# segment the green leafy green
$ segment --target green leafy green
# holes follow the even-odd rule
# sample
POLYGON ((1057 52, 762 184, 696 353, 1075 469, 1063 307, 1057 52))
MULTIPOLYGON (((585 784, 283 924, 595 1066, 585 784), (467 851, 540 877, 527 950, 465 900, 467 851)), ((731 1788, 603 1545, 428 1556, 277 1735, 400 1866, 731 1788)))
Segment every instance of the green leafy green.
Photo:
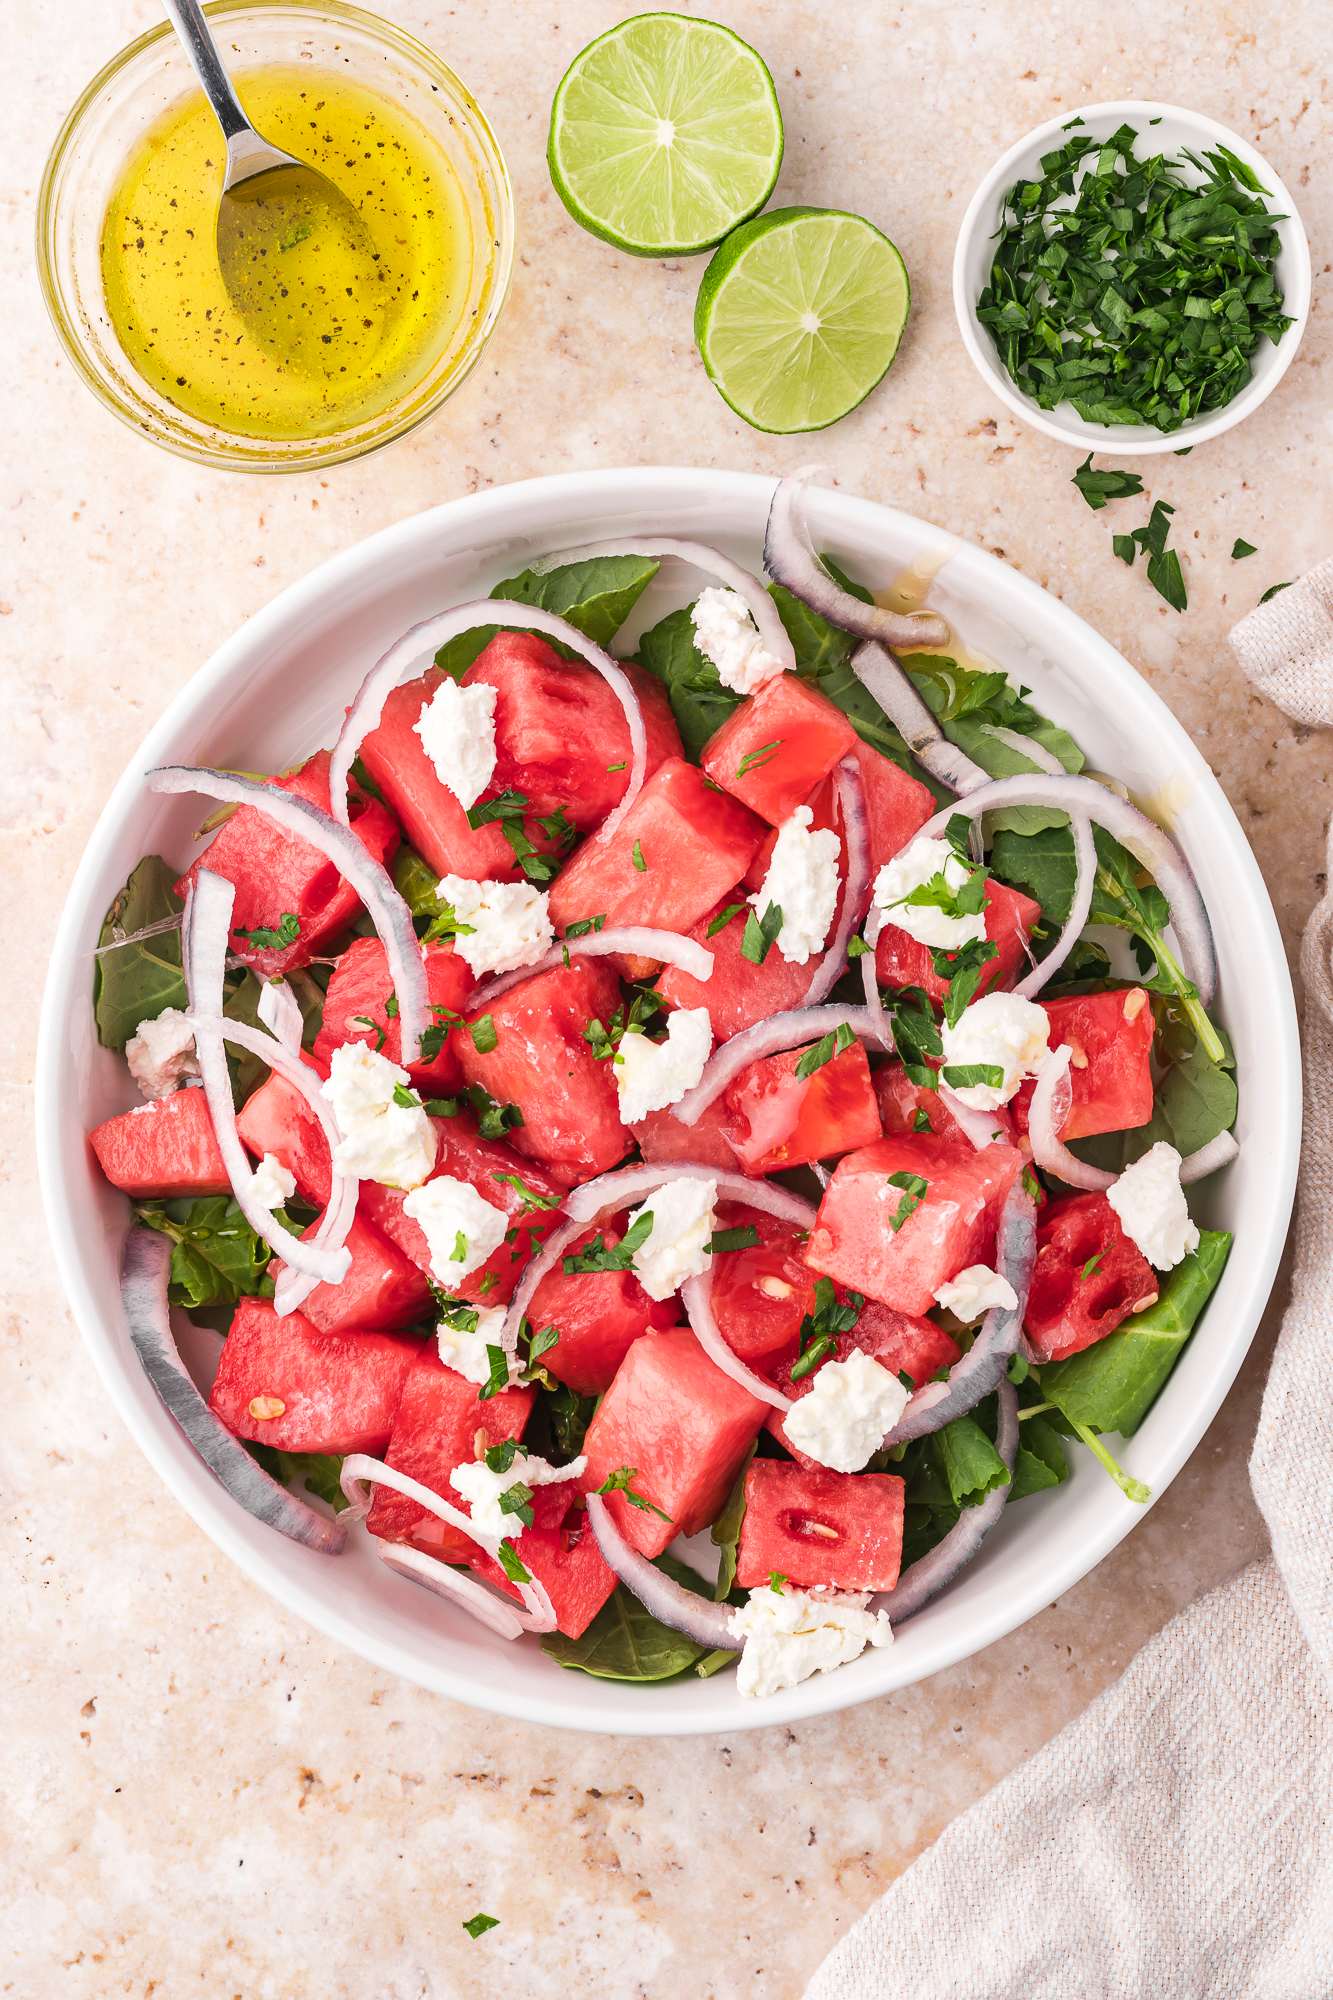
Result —
POLYGON ((300 921, 295 912, 284 912, 278 927, 257 926, 249 930, 238 927, 233 930, 232 935, 243 939, 256 950, 282 950, 298 941, 300 933, 300 921))
POLYGON ((710 1530, 710 1539, 721 1551, 718 1575, 714 1590, 714 1600, 721 1603, 729 1597, 735 1584, 739 1540, 746 1510, 746 1477, 757 1448, 757 1441, 751 1444, 740 1467, 729 1498, 710 1530))
POLYGON ((469 1032, 474 1048, 478 1054, 487 1054, 493 1052, 498 1043, 498 1036, 492 1015, 488 1014, 469 1024, 469 1032))
POLYGON ((938 1462, 954 1506, 976 1505, 991 1492, 1007 1485, 1010 1479, 1009 1470, 992 1441, 972 1415, 963 1415, 934 1433, 938 1462))
POLYGON ((672 1517, 633 1488, 633 1481, 638 1475, 638 1467, 625 1465, 612 1472, 596 1492, 603 1495, 619 1492, 631 1506, 640 1511, 653 1513, 666 1522, 671 1523, 672 1517))
POLYGON ((638 648, 639 664, 664 682, 686 758, 697 764, 707 740, 727 721, 743 697, 722 684, 716 668, 695 645, 691 609, 687 606, 671 613, 641 636, 638 648))
POLYGON ((483 1912, 479 1912, 471 1918, 463 1921, 462 1926, 474 1941, 483 1935, 492 1928, 498 1927, 500 1920, 490 1916, 483 1912))
POLYGON ((1093 470, 1091 451, 1086 460, 1075 472, 1072 480, 1094 512, 1102 510, 1109 500, 1138 495, 1143 491, 1142 478, 1138 475, 1124 470, 1112 469, 1093 470))
MULTIPOLYGON (((607 648, 658 569, 658 563, 638 556, 594 558, 560 566, 538 575, 530 568, 497 584, 490 593, 491 599, 503 599, 556 613, 597 644, 607 648)), ((485 625, 449 640, 436 654, 436 665, 453 678, 459 678, 502 628, 485 625)), ((540 634, 563 657, 578 657, 571 649, 540 634)))
POLYGON ((729 1253, 759 1246, 758 1228, 752 1223, 739 1227, 715 1231, 703 1248, 710 1254, 729 1253))
POLYGON ((511 1130, 523 1126, 524 1121, 520 1107, 512 1104, 501 1104, 479 1083, 472 1083, 460 1095, 450 1098, 425 1100, 424 1108, 431 1117, 453 1118, 468 1109, 477 1116, 479 1136, 489 1139, 502 1139, 511 1130))
POLYGON ((850 1048, 856 1042, 856 1036, 847 1023, 840 1023, 836 1030, 822 1037, 819 1041, 803 1052, 797 1062, 794 1074, 797 1081, 803 1081, 850 1048))
POLYGON ((608 1248, 600 1231, 581 1251, 562 1257, 562 1267, 565 1275, 581 1275, 632 1270, 634 1253, 646 1242, 653 1228, 652 1210, 646 1210, 629 1228, 619 1244, 608 1248))
POLYGON ((1063 1483, 1068 1479, 1068 1465, 1057 1433, 1043 1417, 1035 1415, 1021 1422, 1019 1447, 1016 1454, 1013 1483, 1009 1496, 1011 1502, 1063 1483))
POLYGON ((99 947, 116 946, 101 952, 94 962, 94 1003, 98 1037, 104 1046, 122 1050, 143 1019, 154 1019, 167 1008, 187 1009, 188 999, 181 964, 180 918, 185 904, 172 888, 178 872, 158 856, 152 854, 140 862, 109 908, 99 936, 99 947), (143 931, 153 932, 147 937, 136 936, 143 931), (116 945, 118 936, 128 941, 116 945))
POLYGON ((266 1242, 253 1230, 230 1194, 136 1203, 135 1218, 168 1237, 173 1245, 169 1277, 169 1299, 192 1308, 236 1304, 242 1296, 259 1294, 263 1288, 271 1297, 272 1285, 266 1277, 271 1252, 266 1242))
MULTIPOLYGON (((936 717, 948 738, 994 779, 1032 773, 1040 769, 1033 759, 991 733, 999 727, 1030 738, 1061 763, 1065 770, 1076 774, 1084 768, 1084 756, 1070 735, 1029 706, 1025 690, 1013 690, 1003 673, 963 669, 949 657, 926 654, 903 654, 901 661, 926 705, 936 717)), ((1020 805, 986 816, 988 834, 1000 828, 1028 834, 1046 827, 1067 824, 1067 816, 1055 810, 1020 805)))
POLYGON ((350 1504, 340 1485, 343 1457, 316 1453, 289 1453, 263 1443, 241 1440, 246 1450, 273 1479, 299 1493, 303 1488, 331 1505, 335 1512, 340 1512, 350 1504))
MULTIPOLYGON (((624 1681, 656 1682, 672 1678, 701 1662, 710 1650, 656 1620, 623 1585, 619 1585, 580 1638, 576 1641, 556 1632, 543 1637, 541 1649, 563 1667, 579 1670, 596 1677, 624 1681)), ((655 1566, 677 1583, 701 1597, 711 1596, 711 1587, 689 1566, 666 1552, 654 1559, 655 1566)))
POLYGON ((754 908, 750 910, 743 935, 741 949, 742 956, 755 965, 762 965, 783 927, 783 913, 780 906, 770 902, 761 921, 754 908))
POLYGON ((1231 553, 1233 560, 1240 560, 1257 552, 1257 547, 1248 543, 1241 538, 1236 538, 1231 553))

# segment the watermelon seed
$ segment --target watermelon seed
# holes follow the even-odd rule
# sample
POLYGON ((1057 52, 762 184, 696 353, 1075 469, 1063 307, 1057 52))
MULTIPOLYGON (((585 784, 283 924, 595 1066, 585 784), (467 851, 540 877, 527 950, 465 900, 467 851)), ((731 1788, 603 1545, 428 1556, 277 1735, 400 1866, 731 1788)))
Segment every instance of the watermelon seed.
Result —
POLYGON ((278 1398, 271 1396, 259 1396, 252 1399, 248 1407, 249 1416, 258 1421, 266 1421, 281 1417, 285 1411, 285 1404, 278 1398))

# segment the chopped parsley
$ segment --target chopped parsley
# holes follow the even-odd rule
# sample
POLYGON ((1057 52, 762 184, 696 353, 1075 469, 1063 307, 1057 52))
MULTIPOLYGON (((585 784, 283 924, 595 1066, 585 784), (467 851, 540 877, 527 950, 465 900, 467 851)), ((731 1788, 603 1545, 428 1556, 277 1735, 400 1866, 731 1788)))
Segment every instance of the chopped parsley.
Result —
POLYGON ((633 1223, 619 1244, 610 1248, 605 1245, 601 1231, 581 1251, 562 1257, 562 1267, 565 1275, 589 1275, 632 1270, 633 1253, 649 1239, 653 1226, 653 1214, 649 1209, 633 1223))
POLYGON ((741 913, 745 909, 746 905, 733 903, 728 905, 720 914, 714 917, 707 929, 706 936, 709 940, 727 926, 736 915, 741 913))
POLYGON ((739 779, 770 762, 786 739, 776 739, 756 750, 746 753, 736 771, 736 777, 739 779))
POLYGON ((802 1053, 796 1065, 794 1074, 797 1081, 803 1081, 846 1051, 856 1042, 856 1035, 846 1022, 839 1024, 836 1031, 830 1033, 802 1053))
POLYGON ((248 931, 239 927, 234 928, 232 935, 246 940, 253 948, 261 950, 276 950, 286 948, 297 942, 300 934, 300 921, 295 913, 285 912, 277 928, 256 927, 248 931))
POLYGON ((382 1052, 387 1039, 386 1029, 370 1017, 362 1015, 353 1017, 352 1024, 363 1026, 378 1037, 376 1044, 376 1053, 382 1052))
POLYGON ((492 1928, 498 1927, 500 1921, 483 1912, 479 1912, 471 1918, 463 1921, 462 1926, 474 1941, 479 1938, 492 1928))
POLYGON ((803 1317, 800 1329, 800 1354, 790 1371, 790 1379, 795 1382, 810 1374, 835 1349, 839 1334, 851 1331, 855 1326, 865 1302, 863 1294, 848 1292, 846 1304, 838 1304, 832 1280, 822 1276, 815 1284, 815 1311, 803 1317))
POLYGON ((783 926, 783 913, 780 905, 770 904, 761 921, 752 907, 747 920, 741 944, 742 956, 755 965, 762 965, 783 926))
POLYGON ((888 1176, 888 1185, 901 1189, 902 1193, 896 1214, 888 1217, 890 1229, 896 1234, 910 1216, 918 1208, 928 1192, 929 1184, 923 1177, 906 1172, 897 1172, 888 1176))
POLYGON ((1237 560, 1243 559, 1257 552, 1257 545, 1252 545, 1240 538, 1237 538, 1231 551, 1232 559, 1237 560))
POLYGON ((512 1129, 523 1126, 524 1122, 520 1107, 510 1104, 501 1105, 480 1083, 473 1083, 458 1097, 429 1099, 423 1107, 431 1117, 454 1118, 464 1109, 471 1109, 477 1115, 479 1136, 489 1139, 501 1139, 512 1129))
POLYGON ((579 938, 592 932, 599 933, 606 924, 606 914, 602 913, 593 918, 574 922, 566 926, 565 934, 566 938, 579 938))
POLYGON ((392 1095, 392 1100, 395 1105, 410 1110, 422 1109, 421 1100, 415 1093, 404 1086, 396 1083, 392 1095))
POLYGON ((1139 495, 1143 492, 1142 478, 1135 473, 1116 469, 1092 470, 1092 452, 1075 473, 1072 480, 1094 512, 1103 510, 1108 500, 1139 495))
POLYGON ((975 1065, 945 1066, 941 1072, 943 1080, 950 1088, 957 1090, 978 1086, 999 1089, 1004 1085, 1005 1075, 1003 1067, 998 1065, 974 1064, 975 1065))
POLYGON ((641 1511, 651 1511, 670 1524, 674 1525, 672 1517, 659 1507, 632 1489, 631 1483, 637 1475, 637 1467, 623 1466, 609 1476, 597 1492, 602 1495, 621 1492, 629 1504, 641 1511))
POLYGON ((758 1247, 759 1239, 757 1228, 753 1223, 738 1227, 714 1232, 703 1248, 709 1253, 728 1253, 758 1247))
POLYGON ((632 851, 632 859, 633 865, 638 872, 647 872, 647 864, 642 853, 640 840, 636 838, 632 851))
POLYGON ((509 1385, 509 1368, 508 1357, 502 1347, 487 1343, 486 1348, 489 1370, 487 1382, 478 1389, 478 1401, 488 1400, 507 1389, 509 1385))
POLYGON ((492 1014, 486 1014, 474 1022, 469 1024, 469 1032, 474 1048, 478 1054, 489 1054, 497 1047, 498 1037, 492 1014))

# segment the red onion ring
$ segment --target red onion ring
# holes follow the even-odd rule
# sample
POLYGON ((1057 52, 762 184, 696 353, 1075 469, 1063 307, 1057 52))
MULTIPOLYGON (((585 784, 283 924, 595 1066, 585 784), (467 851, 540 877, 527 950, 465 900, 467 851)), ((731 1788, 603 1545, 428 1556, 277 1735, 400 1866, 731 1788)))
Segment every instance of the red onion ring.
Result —
POLYGON ((908 617, 852 597, 824 570, 814 550, 805 511, 805 486, 810 479, 828 468, 811 464, 780 478, 771 501, 764 542, 764 565, 778 583, 838 629, 897 648, 946 644, 950 632, 944 620, 933 613, 908 617))
POLYGON ((990 782, 988 775, 956 745, 951 742, 896 658, 883 646, 868 638, 852 654, 850 664, 855 674, 901 734, 914 757, 933 778, 956 795, 963 795, 990 782))
POLYGON ((1018 1350, 1036 1255, 1036 1207, 1023 1185, 1021 1174, 1013 1183, 1001 1211, 997 1233, 997 1268, 1013 1289, 1017 1301, 1013 1308, 998 1306, 990 1308, 970 1349, 951 1369, 946 1381, 927 1383, 911 1397, 898 1424, 885 1437, 881 1450, 939 1430, 1005 1384, 1010 1357, 1018 1350))
POLYGON ((1067 958, 1086 926, 1095 885, 1097 858, 1090 820, 1085 814, 1071 815, 1076 871, 1076 877, 1070 912, 1059 938, 1050 952, 1028 972, 1014 990, 1020 997, 1033 1000, 1067 958))
POLYGON ((847 866, 840 923, 805 994, 803 1005, 808 1008, 822 1004, 846 966, 846 954, 850 939, 865 909, 871 886, 871 866, 868 819, 857 755, 849 754, 840 761, 833 773, 834 787, 842 820, 847 866))
POLYGON ((688 1278, 681 1288, 681 1299, 692 1329, 701 1346, 718 1368, 751 1395, 781 1411, 789 1411, 793 1406, 792 1400, 747 1367, 729 1347, 718 1325, 711 1306, 712 1272, 710 1268, 701 1275, 688 1278))
POLYGON ((1014 1132, 1011 1114, 1003 1107, 993 1111, 981 1111, 964 1103, 949 1085, 939 1082, 938 1091, 941 1102, 946 1106, 976 1150, 981 1151, 996 1141, 1014 1144, 1014 1132))
POLYGON ((1066 775, 1066 768, 1056 756, 1031 737, 1003 726, 981 724, 981 733, 1001 742, 1036 766, 1040 772, 1058 777, 1066 775))
POLYGON ((447 640, 484 625, 539 632, 568 646, 605 679, 622 706, 628 725, 632 752, 630 778, 624 797, 603 823, 595 839, 608 840, 636 798, 646 776, 647 731, 637 693, 621 665, 564 618, 538 608, 501 599, 483 599, 456 606, 414 626, 391 646, 366 676, 351 705, 330 760, 330 790, 334 816, 348 828, 347 778, 364 738, 379 724, 384 702, 404 669, 428 652, 433 655, 447 640))
POLYGON ((1012 1486, 1012 1474, 1018 1446, 1019 1430, 1016 1391, 1004 1378, 998 1386, 999 1417, 996 1447, 1011 1474, 1010 1484, 989 1493, 979 1506, 964 1509, 957 1523, 936 1547, 902 1573, 893 1591, 879 1594, 871 1602, 871 1611, 885 1610, 895 1628, 920 1611, 971 1559, 1002 1514, 1012 1486))
POLYGON ((541 575, 572 562, 619 555, 675 557, 714 577, 744 599, 766 651, 781 662, 784 670, 795 670, 796 662, 793 645, 771 596, 758 579, 713 546, 670 538, 651 537, 603 541, 548 555, 530 565, 534 574, 541 575))
POLYGON ((172 1331, 167 1295, 172 1248, 169 1238, 144 1226, 134 1226, 126 1238, 120 1295, 131 1342, 158 1396, 187 1439, 230 1494, 250 1515, 304 1546, 323 1554, 338 1555, 346 1543, 346 1525, 339 1517, 329 1521, 263 1472, 206 1402, 183 1365, 172 1331))
POLYGON ((861 973, 867 1013, 876 1016, 883 1016, 883 1004, 877 977, 875 948, 886 920, 886 913, 872 903, 861 935, 869 950, 861 955, 861 973))
POLYGON ((1072 1102, 1072 1086, 1068 1078, 1072 1052, 1066 1044, 1050 1052, 1041 1068, 1029 1108, 1029 1137, 1035 1164, 1071 1185, 1090 1191, 1105 1191, 1118 1177, 1079 1160, 1063 1144, 1058 1135, 1068 1117, 1072 1102))
POLYGON ((1183 1160, 1179 1172, 1181 1186, 1192 1184, 1225 1166, 1239 1156, 1241 1148, 1230 1131, 1225 1131, 1183 1160))
POLYGON ((809 1039, 817 1039, 845 1023, 858 1039, 892 1051, 891 1029, 883 1012, 827 1005, 784 1012, 741 1032, 716 1050, 705 1066, 700 1082, 672 1107, 673 1115, 687 1126, 696 1123, 700 1115, 747 1065, 769 1054, 789 1049, 809 1039))
POLYGON ((811 1228, 816 1220, 816 1208, 799 1196, 766 1180, 755 1180, 719 1168, 683 1161, 645 1163, 615 1170, 575 1187, 565 1198, 564 1208, 572 1220, 585 1227, 600 1215, 639 1203, 658 1188, 689 1177, 715 1181, 720 1195, 803 1228, 811 1228))
POLYGON ((732 1606, 713 1603, 676 1583, 624 1540, 602 1496, 592 1491, 586 1497, 587 1515, 604 1560, 621 1581, 656 1619, 710 1650, 741 1651, 731 1627, 732 1606))
POLYGON ((376 1540, 377 1556, 389 1569, 424 1587, 449 1602, 504 1639, 514 1641, 530 1628, 530 1615, 489 1589, 476 1577, 442 1562, 409 1545, 376 1540))
POLYGON ((537 1254, 526 1265, 507 1309, 499 1343, 508 1357, 517 1355, 518 1338, 527 1309, 539 1284, 583 1232, 586 1224, 565 1222, 548 1235, 537 1254))
POLYGON ((422 954, 407 906, 384 868, 370 856, 347 824, 345 795, 341 823, 310 802, 270 784, 205 767, 166 767, 146 774, 148 789, 167 794, 198 793, 252 806, 326 855, 360 897, 383 943, 400 1008, 402 1059, 406 1066, 418 1061, 421 1035, 431 1020, 428 990, 422 954))
MULTIPOLYGON (((182 931, 183 960, 191 1008, 190 1016, 202 1081, 217 1141, 238 1206, 248 1223, 292 1269, 315 1282, 341 1283, 350 1267, 351 1253, 341 1244, 327 1247, 292 1236, 253 1191, 253 1172, 236 1128, 236 1116, 223 1044, 225 1039, 253 1048, 300 1089, 313 1107, 315 1077, 276 1041, 245 1024, 225 1020, 222 1012, 223 972, 236 890, 231 882, 202 868, 187 896, 182 931)), ((325 1105, 320 1118, 335 1145, 342 1139, 325 1105)), ((354 1210, 358 1183, 352 1182, 351 1204, 354 1210)), ((342 1234, 351 1226, 349 1214, 342 1234)))
POLYGON ((257 1008, 259 1020, 289 1052, 299 1056, 304 1032, 304 1017, 290 985, 283 979, 263 981, 257 1008))
POLYGON ((566 948, 571 957, 623 954, 652 959, 679 967, 703 982, 711 978, 715 956, 695 941, 674 932, 643 926, 624 926, 563 941, 529 965, 500 974, 474 991, 467 1003, 470 1012, 483 1007, 517 984, 564 965, 566 948))

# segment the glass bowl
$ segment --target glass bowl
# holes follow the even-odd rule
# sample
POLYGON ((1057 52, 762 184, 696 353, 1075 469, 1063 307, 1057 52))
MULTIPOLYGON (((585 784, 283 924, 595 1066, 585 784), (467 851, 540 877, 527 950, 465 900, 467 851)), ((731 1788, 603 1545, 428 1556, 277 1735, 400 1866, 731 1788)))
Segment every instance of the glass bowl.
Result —
POLYGON ((501 150, 483 114, 461 81, 430 49, 388 23, 336 0, 220 0, 206 9, 233 73, 268 65, 309 65, 378 92, 415 120, 445 155, 461 186, 474 243, 469 294, 444 347, 392 405, 340 431, 296 439, 250 436, 221 429, 176 407, 140 377, 121 347, 105 308, 100 258, 101 227, 110 197, 137 146, 165 112, 198 88, 185 56, 169 24, 154 28, 124 49, 93 79, 64 122, 45 168, 37 210, 37 260, 45 301, 71 360, 87 386, 122 421, 171 451, 223 469, 272 472, 318 468, 356 457, 397 439, 432 417, 463 382, 483 351, 504 306, 511 278, 515 232, 512 190, 501 150))

